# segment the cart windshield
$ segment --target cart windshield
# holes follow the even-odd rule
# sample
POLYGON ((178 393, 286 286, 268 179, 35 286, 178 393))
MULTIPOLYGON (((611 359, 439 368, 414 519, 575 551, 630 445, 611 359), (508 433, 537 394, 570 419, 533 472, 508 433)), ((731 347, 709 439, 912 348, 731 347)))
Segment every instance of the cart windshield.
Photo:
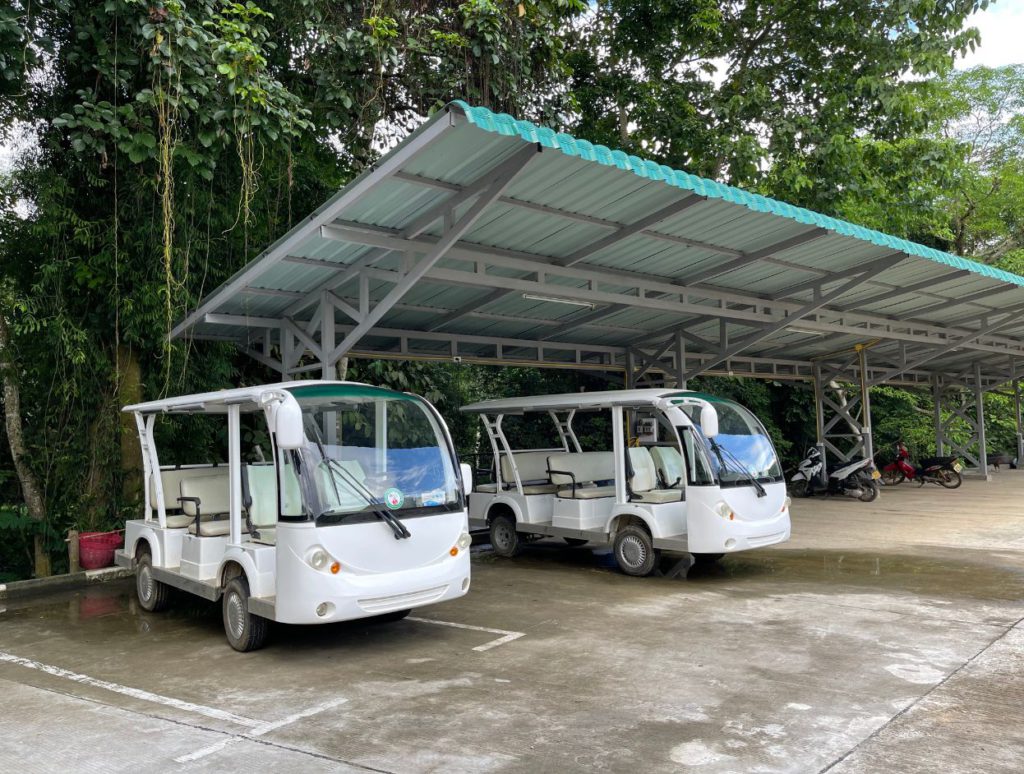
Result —
POLYGON ((314 516, 320 525, 362 522, 379 518, 385 521, 461 509, 461 492, 447 439, 431 407, 418 397, 381 389, 356 385, 327 385, 291 388, 302 409, 307 444, 292 459, 307 514, 314 516))
POLYGON ((761 424, 749 410, 735 403, 717 398, 712 402, 718 415, 719 433, 711 442, 704 436, 701 426, 701 415, 704 408, 699 404, 679 405, 694 424, 703 440, 707 458, 720 485, 725 486, 740 486, 782 481, 782 472, 773 443, 761 424))

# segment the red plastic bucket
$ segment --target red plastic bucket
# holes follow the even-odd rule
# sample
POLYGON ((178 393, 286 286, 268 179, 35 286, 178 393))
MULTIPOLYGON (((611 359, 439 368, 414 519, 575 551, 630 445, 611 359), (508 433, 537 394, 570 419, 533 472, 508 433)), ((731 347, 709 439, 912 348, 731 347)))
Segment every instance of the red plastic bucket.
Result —
POLYGON ((113 565, 114 551, 123 544, 123 535, 121 531, 112 532, 82 532, 79 537, 79 562, 81 567, 86 570, 97 569, 113 565))

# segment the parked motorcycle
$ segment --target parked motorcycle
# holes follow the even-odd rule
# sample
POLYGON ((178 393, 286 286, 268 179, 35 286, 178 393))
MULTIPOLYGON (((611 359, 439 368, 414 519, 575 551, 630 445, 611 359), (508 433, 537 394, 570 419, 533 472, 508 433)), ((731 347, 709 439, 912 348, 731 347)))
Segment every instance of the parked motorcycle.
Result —
POLYGON ((857 458, 834 466, 828 472, 827 484, 823 485, 821 481, 821 474, 823 463, 821 451, 816 447, 811 447, 790 480, 789 487, 790 494, 794 497, 807 497, 815 494, 838 495, 854 497, 866 502, 872 502, 878 497, 880 489, 878 481, 880 475, 870 458, 857 458))
POLYGON ((957 457, 933 457, 922 459, 920 465, 915 465, 911 462, 909 450, 902 440, 895 444, 896 459, 881 469, 883 484, 892 486, 915 479, 920 487, 927 483, 932 483, 951 489, 958 488, 962 483, 962 466, 957 457))

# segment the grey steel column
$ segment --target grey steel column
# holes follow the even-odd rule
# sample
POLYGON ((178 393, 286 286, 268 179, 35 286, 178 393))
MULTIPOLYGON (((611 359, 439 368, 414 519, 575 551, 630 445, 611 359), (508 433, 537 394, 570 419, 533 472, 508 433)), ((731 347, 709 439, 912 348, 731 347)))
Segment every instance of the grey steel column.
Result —
POLYGON ((1013 383, 1014 389, 1014 400, 1017 438, 1017 464, 1019 468, 1024 460, 1024 432, 1021 409, 1021 392, 1020 381, 1015 379, 1013 383))
POLYGON ((862 406, 861 417, 861 431, 865 458, 873 459, 874 455, 873 440, 873 433, 870 398, 870 388, 867 375, 867 351, 865 347, 858 346, 860 374, 861 402, 862 406))
POLYGON ((940 375, 936 374, 932 376, 932 386, 934 409, 934 428, 936 443, 936 456, 944 456, 944 443, 942 419, 942 388, 940 375))
POLYGON ((984 391, 981 382, 981 368, 980 363, 975 363, 974 373, 975 375, 975 387, 977 424, 977 433, 979 449, 978 459, 981 472, 987 475, 988 471, 987 462, 987 455, 985 431, 984 400, 984 391))
POLYGON ((676 331, 675 338, 676 389, 687 389, 685 360, 686 354, 685 340, 681 331, 676 331))
POLYGON ((828 479, 824 423, 824 405, 821 366, 816 360, 813 365, 816 424, 816 433, 817 439, 816 446, 821 456, 822 466, 820 476, 820 484, 827 487, 828 479))

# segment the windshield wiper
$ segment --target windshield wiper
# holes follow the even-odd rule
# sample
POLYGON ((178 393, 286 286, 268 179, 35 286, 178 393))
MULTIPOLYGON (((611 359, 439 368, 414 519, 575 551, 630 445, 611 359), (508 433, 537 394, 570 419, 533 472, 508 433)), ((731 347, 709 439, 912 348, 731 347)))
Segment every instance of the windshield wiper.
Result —
MULTIPOLYGON (((410 538, 411 534, 402 522, 395 516, 386 510, 375 506, 379 505, 371 491, 360 482, 336 460, 327 455, 320 436, 319 428, 314 425, 316 443, 321 456, 332 472, 339 473, 352 492, 362 497, 370 507, 370 511, 379 519, 385 522, 391 529, 396 540, 410 538)), ((333 474, 330 478, 336 495, 340 498, 333 474)), ((330 509, 321 514, 321 516, 334 511, 339 509, 330 509)))
POLYGON ((714 439, 709 439, 709 443, 712 449, 716 454, 723 467, 728 471, 729 467, 723 455, 727 456, 737 468, 734 472, 744 475, 749 482, 755 487, 757 494, 759 498, 766 496, 766 491, 762 484, 758 481, 756 476, 728 449, 719 445, 714 439))
POLYGON ((337 461, 332 458, 324 458, 331 470, 340 474, 353 491, 362 496, 375 516, 386 523, 392 530, 396 540, 411 537, 411 533, 395 515, 384 509, 375 507, 379 504, 374 498, 371 492, 337 461))

